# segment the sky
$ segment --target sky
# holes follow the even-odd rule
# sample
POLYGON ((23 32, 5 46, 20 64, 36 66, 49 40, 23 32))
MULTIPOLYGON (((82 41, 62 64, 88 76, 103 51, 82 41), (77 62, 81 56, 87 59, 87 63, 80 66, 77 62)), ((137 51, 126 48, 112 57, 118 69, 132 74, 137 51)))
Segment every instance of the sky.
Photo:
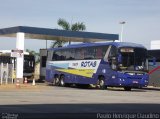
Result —
MULTIPOLYGON (((118 22, 125 21, 123 32, 123 42, 131 42, 138 43, 142 44, 150 50, 150 40, 160 40, 160 0, 0 0, 0 29, 3 28, 18 26, 26 26, 59 29, 61 29, 61 27, 57 25, 57 20, 60 18, 65 18, 68 22, 72 24, 76 22, 83 22, 86 26, 86 31, 91 32, 107 33, 116 34, 120 34, 122 25, 118 22)), ((46 41, 44 40, 31 39, 27 39, 25 42, 25 49, 35 50, 37 53, 42 48, 46 48, 46 41)), ((6 50, 15 49, 16 45, 16 38, 10 38, 0 37, 0 50, 6 50)), ((48 41, 47 46, 50 47, 52 41, 48 41)))

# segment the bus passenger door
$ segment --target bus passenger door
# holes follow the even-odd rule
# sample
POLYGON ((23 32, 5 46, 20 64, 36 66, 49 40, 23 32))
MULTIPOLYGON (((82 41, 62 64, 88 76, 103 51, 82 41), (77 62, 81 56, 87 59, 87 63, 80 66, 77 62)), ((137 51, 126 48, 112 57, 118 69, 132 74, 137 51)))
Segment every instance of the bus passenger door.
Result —
POLYGON ((107 58, 103 60, 107 61, 108 66, 107 67, 107 72, 106 77, 107 81, 106 82, 108 85, 113 83, 115 81, 112 79, 116 77, 117 63, 117 48, 114 46, 109 46, 109 47, 104 58, 107 58))
POLYGON ((110 45, 104 57, 104 61, 106 61, 109 65, 112 70, 116 70, 117 68, 117 50, 115 46, 112 46, 110 45))

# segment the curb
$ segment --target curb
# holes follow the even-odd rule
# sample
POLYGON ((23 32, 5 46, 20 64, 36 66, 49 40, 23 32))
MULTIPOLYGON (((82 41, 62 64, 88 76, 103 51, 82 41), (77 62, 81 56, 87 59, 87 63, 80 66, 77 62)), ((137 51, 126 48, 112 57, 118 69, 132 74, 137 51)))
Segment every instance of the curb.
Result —
POLYGON ((147 87, 144 87, 141 89, 150 90, 160 91, 160 87, 156 87, 151 86, 147 87))

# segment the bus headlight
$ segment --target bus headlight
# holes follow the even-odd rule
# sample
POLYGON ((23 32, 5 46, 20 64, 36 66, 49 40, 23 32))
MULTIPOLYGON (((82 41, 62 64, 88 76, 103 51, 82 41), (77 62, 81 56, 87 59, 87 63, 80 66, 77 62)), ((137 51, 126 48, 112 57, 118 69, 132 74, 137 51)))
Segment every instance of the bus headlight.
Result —
POLYGON ((121 78, 123 79, 119 78, 119 81, 125 81, 125 79, 121 78))

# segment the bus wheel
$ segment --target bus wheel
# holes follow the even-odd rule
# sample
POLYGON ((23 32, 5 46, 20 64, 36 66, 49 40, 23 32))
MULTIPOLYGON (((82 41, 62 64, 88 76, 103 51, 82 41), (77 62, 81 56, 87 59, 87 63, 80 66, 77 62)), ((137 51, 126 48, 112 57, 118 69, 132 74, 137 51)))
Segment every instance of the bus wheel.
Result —
POLYGON ((59 78, 57 76, 54 80, 54 82, 55 86, 59 86, 60 84, 59 78))
POLYGON ((131 91, 131 87, 124 87, 124 90, 127 91, 131 91))
POLYGON ((64 79, 64 75, 61 75, 60 78, 60 86, 65 86, 64 79))
POLYGON ((104 77, 100 77, 99 80, 99 85, 100 89, 104 90, 105 88, 106 90, 105 81, 104 77))

